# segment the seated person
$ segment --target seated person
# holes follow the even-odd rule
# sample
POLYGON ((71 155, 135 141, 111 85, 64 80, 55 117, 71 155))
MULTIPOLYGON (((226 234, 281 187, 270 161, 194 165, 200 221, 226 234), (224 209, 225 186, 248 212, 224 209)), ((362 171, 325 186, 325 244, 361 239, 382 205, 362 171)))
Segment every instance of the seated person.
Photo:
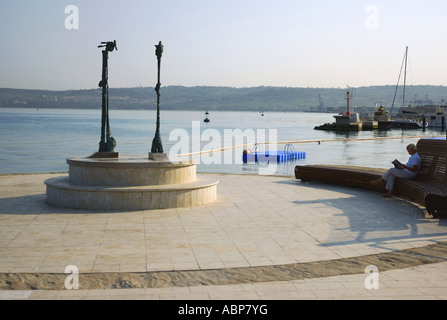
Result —
POLYGON ((387 193, 384 194, 383 197, 391 197, 393 193, 394 183, 395 178, 410 179, 416 177, 420 169, 421 165, 421 159, 417 151, 417 147, 413 144, 407 145, 407 151, 410 155, 408 162, 404 166, 403 164, 399 167, 389 169, 381 178, 377 180, 371 181, 371 183, 376 184, 386 182, 386 187, 387 193))

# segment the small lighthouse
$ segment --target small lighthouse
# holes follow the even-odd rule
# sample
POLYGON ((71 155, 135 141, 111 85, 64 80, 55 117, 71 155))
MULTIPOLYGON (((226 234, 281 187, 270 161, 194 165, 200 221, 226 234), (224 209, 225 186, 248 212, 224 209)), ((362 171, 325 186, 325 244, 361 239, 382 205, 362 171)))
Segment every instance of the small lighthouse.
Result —
POLYGON ((346 116, 350 116, 350 109, 349 111, 350 103, 350 94, 349 89, 348 87, 347 94, 347 107, 346 116))

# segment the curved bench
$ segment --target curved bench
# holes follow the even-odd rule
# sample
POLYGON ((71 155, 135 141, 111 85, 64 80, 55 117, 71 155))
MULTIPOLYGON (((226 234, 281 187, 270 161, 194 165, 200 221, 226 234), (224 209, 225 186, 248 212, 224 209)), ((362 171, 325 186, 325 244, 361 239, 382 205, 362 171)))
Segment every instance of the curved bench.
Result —
MULTIPOLYGON (((438 217, 446 211, 445 204, 447 200, 447 142, 445 138, 425 138, 418 141, 417 145, 419 154, 422 160, 420 172, 415 179, 396 179, 394 194, 407 197, 411 200, 426 206, 427 210, 435 217, 438 217)), ((363 188, 371 190, 385 192, 384 185, 373 185, 369 182, 378 178, 387 170, 383 169, 356 167, 328 166, 321 165, 301 166, 295 166, 295 177, 304 181, 319 181, 327 183, 363 188)))

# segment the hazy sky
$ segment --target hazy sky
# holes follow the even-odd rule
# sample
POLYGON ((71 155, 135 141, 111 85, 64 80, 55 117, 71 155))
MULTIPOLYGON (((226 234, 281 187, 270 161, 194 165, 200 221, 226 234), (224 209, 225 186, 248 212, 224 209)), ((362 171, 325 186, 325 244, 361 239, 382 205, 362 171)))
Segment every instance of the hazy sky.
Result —
MULTIPOLYGON (((369 1, 355 0, 274 0, 130 0, 126 1, 108 0, 2 0, 0 12, 0 87, 55 90, 96 88, 101 76, 101 50, 97 47, 101 41, 117 40, 118 51, 111 53, 109 61, 109 86, 117 87, 156 86, 156 66, 155 45, 161 40, 164 45, 161 85, 250 87, 257 86, 320 87, 355 87, 375 85, 396 85, 406 45, 409 47, 407 84, 447 85, 447 0, 412 1, 408 0, 369 1), (69 5, 77 6, 79 16, 79 29, 66 29, 66 19, 73 16, 64 10, 69 5)), ((68 25, 75 26, 70 18, 68 25)))

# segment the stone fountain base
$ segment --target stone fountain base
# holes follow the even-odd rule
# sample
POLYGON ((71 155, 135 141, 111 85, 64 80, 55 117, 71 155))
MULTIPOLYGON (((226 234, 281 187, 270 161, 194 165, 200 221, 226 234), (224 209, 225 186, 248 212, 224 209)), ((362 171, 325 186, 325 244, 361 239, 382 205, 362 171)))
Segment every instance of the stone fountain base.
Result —
POLYGON ((70 158, 66 160, 69 167, 69 175, 46 180, 46 199, 48 203, 58 206, 80 209, 105 210, 142 210, 176 208, 205 205, 215 201, 217 197, 217 187, 218 181, 196 177, 196 165, 192 162, 182 162, 175 165, 169 161, 158 161, 145 158, 70 158))

